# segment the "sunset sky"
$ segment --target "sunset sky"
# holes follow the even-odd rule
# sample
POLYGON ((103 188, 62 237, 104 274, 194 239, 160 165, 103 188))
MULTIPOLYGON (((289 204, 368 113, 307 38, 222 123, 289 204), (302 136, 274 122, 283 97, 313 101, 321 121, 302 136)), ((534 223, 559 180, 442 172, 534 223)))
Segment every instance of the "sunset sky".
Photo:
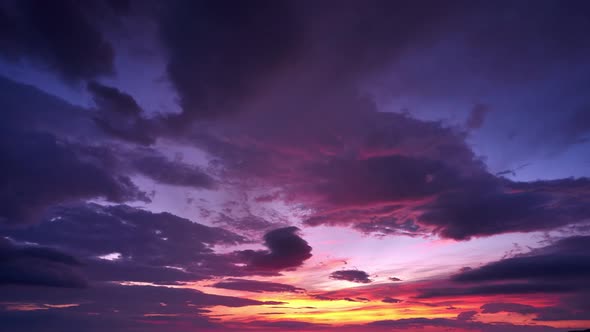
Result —
POLYGON ((590 1, 369 0, 88 0, 0 0, 0 332, 60 332, 357 331, 559 332, 590 329, 590 1))

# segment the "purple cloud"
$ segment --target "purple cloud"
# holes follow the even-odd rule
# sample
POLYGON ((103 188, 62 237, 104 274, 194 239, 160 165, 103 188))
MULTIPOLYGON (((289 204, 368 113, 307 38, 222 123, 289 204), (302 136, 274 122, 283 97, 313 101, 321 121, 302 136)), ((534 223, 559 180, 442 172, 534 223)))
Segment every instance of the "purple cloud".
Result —
POLYGON ((312 247, 296 233, 300 230, 295 227, 286 227, 273 230, 264 235, 264 245, 269 249, 265 250, 246 250, 238 253, 247 263, 249 268, 256 270, 272 270, 294 269, 302 265, 307 259, 311 258, 312 247))
POLYGON ((330 273, 330 279, 339 280, 343 280, 358 283, 371 283, 372 281, 367 273, 363 271, 359 270, 342 270, 338 271, 330 273))

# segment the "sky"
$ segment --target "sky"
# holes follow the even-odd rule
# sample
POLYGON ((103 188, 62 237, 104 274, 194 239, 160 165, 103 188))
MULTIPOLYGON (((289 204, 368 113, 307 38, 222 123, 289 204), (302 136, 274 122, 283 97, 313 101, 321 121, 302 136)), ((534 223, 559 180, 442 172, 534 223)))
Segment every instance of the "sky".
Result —
POLYGON ((590 38, 590 5, 587 1, 281 0, 144 0, 0 0, 0 331, 5 332, 40 332, 351 331, 563 332, 590 328, 590 38))

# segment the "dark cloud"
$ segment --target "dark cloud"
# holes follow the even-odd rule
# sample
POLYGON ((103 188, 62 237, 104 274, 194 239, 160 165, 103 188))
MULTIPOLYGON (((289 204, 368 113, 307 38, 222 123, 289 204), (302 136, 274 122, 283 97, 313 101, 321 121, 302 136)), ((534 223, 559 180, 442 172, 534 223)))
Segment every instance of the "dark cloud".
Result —
POLYGON ((94 281, 119 281, 123 282, 128 281, 144 282, 162 285, 179 285, 185 282, 196 281, 210 278, 211 277, 207 272, 191 271, 177 267, 169 267, 158 265, 153 265, 138 263, 128 259, 110 261, 105 259, 93 258, 87 258, 84 263, 83 272, 94 281))
POLYGON ((163 12, 161 26, 161 38, 170 55, 168 66, 168 73, 180 96, 183 113, 175 123, 179 124, 197 118, 205 118, 225 113, 235 112, 239 100, 246 95, 253 92, 275 68, 285 63, 287 58, 295 51, 298 27, 294 26, 293 13, 287 1, 274 1, 258 0, 248 5, 225 1, 208 1, 196 3, 189 1, 175 1, 163 12), (236 61, 235 54, 240 54, 240 61, 236 61))
POLYGON ((388 297, 384 297, 386 298, 383 298, 382 302, 387 303, 399 303, 403 302, 402 300, 394 298, 388 297))
POLYGON ((422 4, 401 6, 385 1, 373 1, 369 4, 360 4, 350 1, 335 3, 328 1, 306 6, 294 1, 272 1, 260 0, 248 5, 222 2, 204 2, 196 4, 189 1, 176 1, 163 12, 161 23, 161 38, 169 53, 168 73, 180 96, 183 112, 179 119, 184 120, 234 113, 262 91, 263 87, 272 85, 279 74, 301 65, 323 69, 322 75, 335 75, 346 78, 382 64, 390 56, 412 42, 413 37, 429 35, 434 22, 447 18, 455 6, 426 1, 422 4), (239 66, 234 58, 235 54, 240 54, 239 66), (332 38, 337 34, 347 38, 332 38))
POLYGON ((424 211, 419 221, 437 227, 441 235, 445 237, 460 240, 468 239, 473 236, 483 236, 511 232, 528 232, 538 230, 550 229, 578 222, 587 219, 590 212, 587 207, 588 178, 545 181, 537 181, 525 183, 496 179, 488 177, 485 181, 467 182, 460 190, 439 195, 435 201, 423 207, 424 211))
POLYGON ((60 140, 51 134, 15 132, 7 128, 1 134, 0 153, 2 160, 0 175, 2 190, 0 196, 0 219, 6 223, 17 224, 37 221, 45 209, 54 204, 83 199, 102 198, 115 202, 119 202, 139 200, 148 201, 147 196, 136 187, 128 177, 114 174, 83 154, 78 152, 76 146, 60 140))
POLYGON ((465 311, 467 312, 462 312, 457 315, 457 320, 460 321, 470 321, 479 313, 476 311, 465 311))
POLYGON ((155 142, 156 129, 153 123, 142 117, 143 111, 132 96, 116 88, 104 85, 95 81, 90 81, 86 87, 91 94, 97 109, 96 114, 95 121, 98 127, 108 134, 120 139, 145 145, 149 145, 155 142))
POLYGON ((590 252, 586 243, 590 240, 590 236, 577 236, 562 239, 546 247, 534 250, 530 253, 509 258, 487 264, 481 267, 462 272, 454 276, 453 280, 459 282, 479 282, 505 280, 541 280, 543 281, 554 280, 562 282, 568 279, 584 279, 590 276, 590 252))
POLYGON ((0 286, 17 285, 81 288, 86 286, 86 281, 79 268, 81 264, 76 258, 51 248, 34 246, 18 246, 3 238, 0 238, 0 286))
POLYGON ((471 329, 484 332, 500 332, 504 331, 509 332, 542 332, 561 331, 560 329, 547 326, 539 325, 535 326, 531 325, 515 325, 507 323, 484 323, 475 321, 454 319, 438 318, 431 319, 425 318, 407 318, 407 319, 375 321, 367 324, 367 326, 394 329, 409 330, 411 331, 429 326, 433 327, 451 329, 471 329))
POLYGON ((106 112, 110 112, 131 115, 139 115, 143 111, 132 96, 123 92, 116 88, 104 85, 96 81, 90 81, 87 86, 88 91, 92 94, 94 102, 99 110, 103 110, 106 112))
POLYGON ((559 302, 553 306, 539 307, 515 303, 487 303, 480 308, 483 309, 482 313, 496 313, 500 312, 517 313, 525 315, 535 315, 534 321, 551 321, 574 320, 586 320, 590 319, 590 307, 587 303, 588 292, 583 292, 577 294, 561 298, 559 302))
POLYGON ((3 110, 2 117, 2 126, 18 132, 31 131, 48 132, 58 136, 65 135, 70 137, 91 136, 95 136, 96 130, 88 112, 84 109, 73 105, 64 100, 43 91, 30 85, 18 83, 7 78, 0 77, 0 104, 3 110))
MULTIPOLYGON (((378 112, 376 104, 362 92, 361 86, 371 73, 404 55, 407 48, 429 45, 427 41, 435 41, 441 32, 457 28, 449 22, 465 24, 473 14, 481 14, 487 6, 480 4, 443 4, 427 1, 422 5, 403 6, 375 0, 371 5, 346 2, 334 7, 328 2, 306 8, 294 2, 258 2, 245 8, 208 3, 195 4, 179 1, 162 11, 161 36, 169 55, 168 72, 180 95, 183 113, 171 116, 172 121, 194 125, 197 133, 189 134, 191 142, 215 156, 225 177, 266 188, 278 188, 267 199, 280 199, 302 205, 314 211, 304 223, 311 225, 348 225, 364 233, 422 235, 434 232, 444 237, 460 240, 509 232, 523 232, 551 229, 576 222, 590 214, 585 201, 562 195, 572 189, 566 182, 558 192, 544 192, 538 188, 521 191, 512 190, 520 185, 492 175, 466 142, 467 133, 439 122, 419 120, 406 114, 378 112), (229 58, 239 53, 241 58, 239 67, 229 58), (273 25, 272 34, 260 33, 269 25, 273 25), (262 45, 268 48, 263 56, 259 55, 262 45), (349 38, 332 38, 349 32, 349 38), (336 31, 331 26, 347 27, 336 31), (246 40, 253 45, 243 46, 246 40)), ((467 127, 480 127, 490 105, 477 104, 467 127)), ((511 5, 503 4, 499 10, 510 10, 511 5)))
MULTIPOLYGON (((590 274, 589 253, 586 243, 590 238, 586 236, 572 236, 574 237, 563 238, 547 246, 535 249, 526 254, 522 254, 489 263, 477 268, 463 269, 457 274, 451 277, 452 283, 445 286, 422 290, 418 298, 451 297, 466 295, 495 295, 518 294, 568 294, 589 291, 589 286, 585 281, 590 274)), ((493 304, 491 310, 496 306, 512 305, 511 304, 493 304)))
POLYGON ((38 221, 45 209, 52 205, 72 201, 96 198, 101 198, 117 202, 134 201, 139 200, 148 201, 146 194, 138 189, 125 173, 111 167, 113 156, 104 153, 97 155, 97 146, 86 146, 80 142, 92 139, 100 140, 100 133, 96 128, 87 110, 72 105, 56 97, 47 94, 31 86, 16 83, 6 79, 0 79, 0 105, 3 110, 3 120, 0 125, 2 140, 0 151, 2 162, 0 169, 2 203, 0 207, 0 217, 4 222, 17 223, 38 221))
MULTIPOLYGON (((72 327, 79 330, 99 331, 112 324, 115 331, 138 329, 152 331, 149 315, 161 315, 157 317, 167 324, 190 323, 183 331, 188 331, 205 327, 210 328, 216 325, 203 315, 205 307, 216 306, 236 307, 265 305, 265 302, 236 297, 207 294, 193 289, 146 286, 125 286, 110 284, 99 284, 89 288, 72 290, 68 289, 19 287, 3 288, 3 301, 14 303, 32 304, 42 307, 46 304, 78 304, 67 308, 45 307, 45 315, 34 312, 19 316, 17 312, 5 311, 0 312, 5 327, 9 326, 12 330, 25 331, 25 326, 46 331, 70 331, 72 327), (94 319, 97 313, 101 320, 94 319), (3 319, 10 317, 16 320, 3 319)), ((161 330, 159 325, 154 331, 161 330)))
POLYGON ((311 258, 312 247, 302 238, 296 233, 300 230, 293 226, 276 229, 269 232, 264 235, 264 245, 269 249, 256 251, 252 250, 246 250, 238 253, 247 263, 249 268, 256 270, 273 270, 294 269, 302 265, 307 259, 311 258))
MULTIPOLYGON (((220 158, 225 176, 237 179, 248 179, 249 184, 282 189, 278 195, 283 200, 307 206, 313 211, 305 221, 307 225, 339 225, 350 226, 364 233, 387 235, 392 234, 422 235, 434 232, 443 237, 461 240, 510 232, 526 232, 551 229, 578 222, 589 216, 587 195, 579 195, 588 190, 583 184, 588 179, 561 179, 550 185, 539 182, 522 183, 510 181, 490 173, 465 142, 465 134, 436 122, 421 121, 402 114, 376 112, 373 107, 354 100, 344 101, 330 95, 317 97, 316 101, 326 98, 327 105, 308 117, 298 118, 295 111, 249 113, 227 127, 220 125, 225 136, 203 140, 203 147, 220 158), (305 136, 294 129, 300 126, 307 128, 305 136), (332 114, 329 109, 339 109, 342 113, 332 114), (279 131, 276 123, 285 123, 279 131)), ((282 109, 281 104, 273 105, 272 109, 282 109)), ((305 93, 298 101, 308 98, 305 93)), ((318 106, 311 102, 310 109, 318 106)))
POLYGON ((441 288, 423 289, 417 298, 458 297, 469 295, 480 295, 487 296, 517 294, 561 294, 573 292, 587 288, 577 284, 566 284, 557 282, 551 283, 539 282, 535 283, 517 282, 519 283, 510 283, 492 284, 476 285, 465 287, 453 287, 441 288))
MULTIPOLYGON (((277 188, 271 197, 302 205, 312 210, 306 225, 346 225, 366 233, 384 235, 393 234, 422 235, 434 232, 443 237, 461 240, 510 232, 526 232, 551 229, 577 222, 589 215, 587 201, 571 193, 573 183, 564 181, 560 189, 552 192, 543 191, 533 182, 528 190, 513 190, 520 185, 493 175, 466 142, 467 133, 461 128, 452 128, 442 122, 419 120, 407 114, 382 112, 362 88, 375 70, 408 55, 414 47, 435 47, 442 33, 477 24, 476 32, 467 36, 469 46, 492 37, 492 44, 512 43, 513 39, 494 39, 497 34, 471 20, 491 10, 498 15, 484 19, 503 21, 504 13, 515 11, 517 17, 526 17, 521 6, 504 3, 495 8, 479 3, 444 4, 429 2, 404 6, 375 0, 369 4, 342 3, 334 7, 327 1, 308 8, 289 2, 260 3, 245 10, 220 5, 198 4, 200 15, 214 14, 201 21, 195 20, 187 3, 178 3, 167 11, 161 26, 163 41, 170 53, 169 73, 183 101, 183 113, 174 120, 185 123, 222 114, 226 116, 196 124, 192 142, 217 157, 224 176, 264 188, 277 188), (239 52, 248 61, 239 68, 226 64, 236 48, 243 48, 241 36, 259 36, 263 25, 274 23, 278 16, 283 20, 272 30, 283 34, 283 39, 264 56, 258 56, 259 48, 239 52), (194 84, 194 72, 200 72, 204 84, 194 84), (186 35, 197 42, 186 46, 186 35), (259 18, 254 25, 251 18, 254 12, 259 18), (248 77, 248 84, 242 84, 242 77, 248 77), (344 27, 334 31, 332 26, 344 27)), ((468 127, 480 127, 490 106, 475 105, 468 127)), ((542 20, 535 15, 524 24, 535 28, 542 20)), ((266 44, 274 34, 253 41, 266 44)), ((539 16, 549 7, 541 6, 539 16)), ((529 36, 531 30, 519 37, 529 36)))
POLYGON ((179 283, 207 279, 220 276, 245 276, 264 273, 251 270, 235 265, 244 262, 233 254, 218 254, 213 249, 214 245, 228 246, 246 242, 244 238, 234 233, 218 228, 205 226, 167 213, 154 213, 126 206, 102 206, 94 204, 83 204, 70 206, 55 207, 43 222, 25 227, 0 227, 0 233, 20 242, 36 243, 40 245, 58 248, 67 253, 75 253, 83 265, 76 268, 91 281, 132 281, 174 285, 179 283))
POLYGON ((358 283, 371 283, 372 281, 367 273, 363 271, 359 270, 342 270, 338 271, 330 273, 330 278, 336 280, 343 280, 358 283))
MULTIPOLYGON (((367 234, 419 236, 432 234, 457 240, 505 233, 548 230, 588 220, 590 183, 588 179, 515 182, 493 175, 465 139, 487 129, 497 109, 486 99, 480 99, 476 90, 495 90, 493 84, 483 87, 477 83, 499 80, 505 89, 544 79, 547 71, 562 73, 561 69, 547 64, 587 58, 587 7, 578 3, 567 7, 546 2, 533 6, 507 3, 419 1, 408 5, 382 0, 363 2, 322 0, 310 6, 295 1, 256 1, 240 5, 230 1, 176 1, 155 5, 168 76, 179 97, 182 113, 162 119, 147 119, 131 95, 94 81, 87 86, 96 105, 92 111, 66 104, 39 92, 19 93, 0 81, 2 110, 6 109, 0 129, 0 219, 14 224, 45 219, 38 226, 4 229, 0 232, 22 243, 33 242, 40 244, 34 249, 10 245, 6 251, 9 260, 18 260, 6 273, 39 283, 62 274, 47 275, 58 264, 60 273, 85 271, 92 286, 88 289, 7 286, 2 299, 26 304, 26 302, 45 308, 47 313, 0 313, 0 320, 14 331, 151 330, 173 327, 175 331, 224 329, 219 322, 205 318, 207 306, 271 305, 279 303, 224 297, 178 288, 116 285, 105 281, 132 281, 181 286, 182 281, 278 274, 279 271, 297 268, 311 257, 311 248, 292 226, 265 233, 263 250, 244 250, 220 255, 213 248, 247 242, 242 236, 165 213, 152 213, 127 206, 98 206, 97 204, 55 207, 68 202, 101 198, 120 203, 147 197, 130 180, 129 176, 142 175, 160 183, 194 188, 214 189, 215 181, 205 170, 178 160, 171 160, 155 149, 141 149, 137 145, 152 145, 161 134, 174 143, 192 144, 206 151, 212 159, 211 167, 226 183, 261 193, 259 203, 284 202, 307 212, 304 225, 345 225, 367 234), (409 87, 449 99, 487 100, 494 114, 488 114, 482 105, 475 106, 465 125, 454 128, 440 122, 417 119, 407 113, 385 113, 366 95, 379 72, 389 72, 388 67, 409 87), (61 312, 47 304, 77 303, 61 312), (75 253, 82 265, 74 264, 67 253, 75 253), (442 47, 451 56, 430 51, 442 47), (435 67, 421 66, 421 56, 435 67)), ((84 6, 100 6, 61 0, 53 5, 29 0, 0 5, 0 56, 40 63, 69 81, 90 80, 113 72, 113 51, 97 28, 100 17, 84 6)), ((566 239, 547 247, 461 272, 417 297, 458 297, 463 295, 558 294, 587 294, 588 252, 582 246, 587 237, 566 239)), ((374 322, 354 330, 365 328, 414 330, 425 327, 487 331, 555 331, 548 326, 514 326, 473 321, 474 312, 463 312, 455 319, 416 318, 374 322)), ((554 307, 538 308, 536 320, 585 319, 587 310, 580 298, 565 299, 554 307)), ((587 141, 588 125, 584 110, 568 113, 572 119, 555 123, 568 145, 587 141)), ((226 279, 213 287, 258 291, 300 291, 293 286, 245 279, 226 279)), ((291 321, 251 322, 250 328, 289 330, 320 329, 317 324, 291 321)), ((262 231, 274 224, 250 214, 241 219, 219 221, 225 226, 262 231)), ((351 291, 313 296, 319 299, 341 299, 360 303, 376 296, 351 291)), ((331 278, 369 284, 369 275, 362 271, 346 270, 332 273, 331 278)), ((506 313, 531 309, 492 302, 481 308, 506 313)), ((107 1, 106 6, 121 15, 130 15, 130 2, 107 1)), ((405 96, 412 91, 392 87, 388 95, 405 96)), ((380 294, 383 302, 396 303, 393 292, 380 294)))
POLYGON ((80 1, 62 0, 49 2, 32 0, 24 1, 4 1, 0 8, 0 15, 3 19, 2 28, 0 34, 0 55, 10 60, 18 60, 23 58, 39 64, 58 73, 61 77, 69 81, 91 79, 98 76, 112 74, 114 70, 114 52, 110 43, 106 41, 86 9, 80 1))
POLYGON ((21 229, 8 229, 4 233, 17 240, 62 247, 85 257, 96 257, 116 253, 121 254, 121 260, 157 266, 176 265, 187 267, 191 264, 197 264, 209 254, 213 254, 212 245, 229 245, 242 243, 245 239, 238 235, 222 229, 205 226, 169 213, 154 213, 123 205, 111 206, 102 206, 94 204, 60 207, 44 222, 21 229))
POLYGON ((148 153, 138 153, 132 161, 131 167, 136 171, 160 183, 171 185, 197 188, 214 189, 216 184, 214 179, 206 173, 200 167, 190 165, 178 160, 170 160, 164 156, 154 151, 148 151, 148 153))
POLYGON ((524 314, 530 314, 538 312, 538 309, 532 306, 517 303, 496 302, 484 304, 481 308, 483 313, 489 313, 510 312, 524 314))
POLYGON ((304 289, 289 285, 285 284, 271 282, 229 278, 231 279, 224 280, 211 285, 211 287, 235 290, 254 292, 258 293, 265 292, 279 292, 296 293, 300 293, 304 291, 304 289))

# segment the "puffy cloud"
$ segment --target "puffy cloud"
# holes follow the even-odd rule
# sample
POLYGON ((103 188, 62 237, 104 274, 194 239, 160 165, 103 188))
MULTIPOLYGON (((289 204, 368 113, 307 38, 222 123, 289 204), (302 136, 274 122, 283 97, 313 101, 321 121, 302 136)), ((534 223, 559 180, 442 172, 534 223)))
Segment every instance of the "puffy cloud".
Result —
POLYGON ((330 278, 336 280, 343 280, 358 283, 371 283, 372 281, 367 273, 363 271, 359 270, 342 270, 338 271, 330 273, 330 278))
POLYGON ((308 259, 312 257, 312 247, 302 238, 296 233, 300 230, 294 226, 276 229, 268 232, 264 235, 264 245, 269 249, 265 250, 245 250, 237 253, 247 262, 249 268, 255 270, 267 270, 272 271, 274 270, 295 269, 300 266, 308 259))

